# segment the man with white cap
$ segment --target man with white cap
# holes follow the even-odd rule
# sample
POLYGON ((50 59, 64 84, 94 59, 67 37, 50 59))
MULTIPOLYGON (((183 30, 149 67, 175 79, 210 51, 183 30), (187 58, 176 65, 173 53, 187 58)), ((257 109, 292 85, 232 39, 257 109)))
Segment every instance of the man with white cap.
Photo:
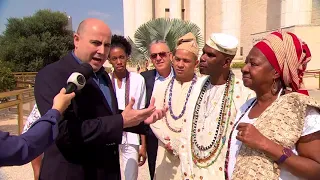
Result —
POLYGON ((175 73, 174 77, 167 80, 158 85, 156 89, 154 90, 153 95, 157 100, 156 107, 162 107, 167 106, 169 109, 163 119, 150 126, 154 133, 158 139, 158 148, 156 166, 155 175, 155 179, 181 179, 180 168, 180 161, 178 157, 179 138, 182 126, 185 121, 185 113, 186 115, 188 110, 186 107, 197 80, 195 73, 195 69, 199 62, 198 57, 199 48, 195 37, 192 33, 188 33, 179 39, 173 57, 172 63, 175 73), (166 148, 171 147, 172 146, 172 150, 167 151, 166 148))
POLYGON ((187 115, 186 121, 183 125, 180 140, 179 157, 181 161, 181 174, 182 179, 202 179, 207 180, 218 179, 225 179, 225 163, 228 151, 227 144, 237 111, 240 107, 249 97, 250 91, 244 87, 241 80, 237 79, 231 70, 230 65, 237 51, 238 41, 234 36, 221 33, 213 33, 207 41, 203 49, 203 53, 200 59, 200 73, 207 75, 200 79, 195 86, 187 109, 189 110, 187 115))

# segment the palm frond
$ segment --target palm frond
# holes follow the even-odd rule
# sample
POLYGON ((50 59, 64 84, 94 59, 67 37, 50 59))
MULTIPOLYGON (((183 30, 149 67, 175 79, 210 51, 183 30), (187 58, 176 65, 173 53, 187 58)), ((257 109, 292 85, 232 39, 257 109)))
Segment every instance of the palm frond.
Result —
POLYGON ((140 53, 144 54, 145 58, 148 59, 148 47, 151 42, 155 40, 165 40, 167 43, 171 51, 175 50, 177 40, 182 36, 190 32, 194 34, 201 50, 204 44, 200 29, 197 25, 191 22, 178 19, 171 19, 159 18, 147 22, 139 27, 136 31, 134 35, 135 40, 134 43, 136 47, 140 53))
POLYGON ((130 59, 130 64, 133 65, 141 65, 141 63, 145 62, 147 59, 143 53, 139 50, 133 41, 130 37, 127 37, 127 41, 131 44, 132 49, 130 59))

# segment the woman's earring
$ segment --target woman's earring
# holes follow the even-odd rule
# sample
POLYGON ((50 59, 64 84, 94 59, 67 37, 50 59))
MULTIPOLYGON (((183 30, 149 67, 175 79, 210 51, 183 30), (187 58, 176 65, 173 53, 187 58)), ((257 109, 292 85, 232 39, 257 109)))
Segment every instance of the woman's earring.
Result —
POLYGON ((276 95, 278 91, 278 87, 277 83, 275 79, 273 79, 273 83, 271 87, 271 93, 274 95, 276 95))

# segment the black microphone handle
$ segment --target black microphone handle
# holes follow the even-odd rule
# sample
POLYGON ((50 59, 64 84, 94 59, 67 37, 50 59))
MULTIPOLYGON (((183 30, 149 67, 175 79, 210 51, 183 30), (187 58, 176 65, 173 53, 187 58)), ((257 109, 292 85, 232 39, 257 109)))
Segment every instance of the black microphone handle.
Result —
POLYGON ((77 90, 77 86, 73 83, 68 83, 67 87, 66 88, 66 94, 69 94, 77 90))

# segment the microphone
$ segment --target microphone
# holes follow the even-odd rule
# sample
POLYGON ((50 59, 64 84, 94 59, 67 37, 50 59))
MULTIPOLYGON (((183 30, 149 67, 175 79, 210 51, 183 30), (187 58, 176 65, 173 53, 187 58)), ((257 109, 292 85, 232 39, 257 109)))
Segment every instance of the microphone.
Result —
POLYGON ((66 94, 69 94, 76 91, 77 90, 81 90, 85 85, 87 80, 93 73, 93 69, 91 65, 87 63, 82 63, 77 71, 72 73, 69 77, 67 81, 66 92, 66 94))

